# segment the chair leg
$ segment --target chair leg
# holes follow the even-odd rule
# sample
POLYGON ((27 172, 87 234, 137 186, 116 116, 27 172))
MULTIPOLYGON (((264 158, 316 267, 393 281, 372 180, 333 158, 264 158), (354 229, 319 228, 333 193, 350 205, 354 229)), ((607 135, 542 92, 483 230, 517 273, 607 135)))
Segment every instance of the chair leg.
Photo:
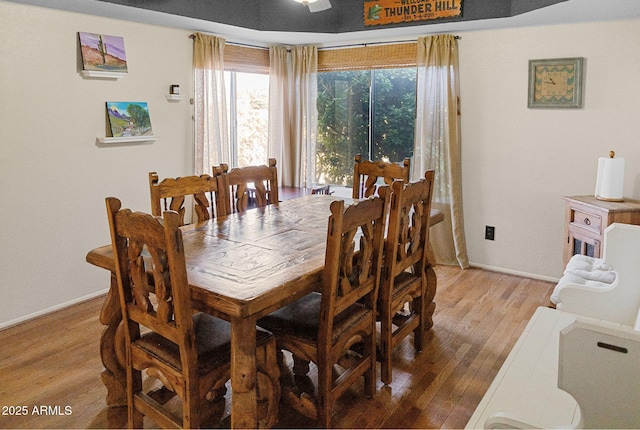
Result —
POLYGON ((371 364, 368 370, 364 375, 365 385, 365 396, 370 399, 374 397, 376 392, 376 339, 375 332, 376 334, 375 325, 372 328, 372 333, 365 341, 365 345, 366 353, 371 359, 371 364))
POLYGON ((182 399, 183 415, 183 428, 201 428, 201 412, 198 392, 192 388, 187 386, 184 394, 185 398, 182 399))
POLYGON ((332 427, 331 412, 331 403, 332 405, 331 393, 333 377, 333 367, 334 366, 322 359, 323 363, 318 363, 318 378, 317 401, 318 417, 320 420, 323 427, 328 429, 332 427))
POLYGON ((144 414, 135 408, 134 393, 142 391, 142 376, 141 372, 134 369, 129 365, 127 369, 127 404, 128 424, 129 428, 143 428, 143 424, 144 414))
POLYGON ((433 300, 435 296, 437 279, 436 274, 432 266, 428 265, 424 270, 422 291, 420 297, 414 299, 414 311, 419 312, 419 322, 418 326, 414 332, 414 347, 417 352, 422 351, 424 345, 426 341, 426 336, 427 332, 433 325, 433 315, 435 308, 435 304, 433 300))
POLYGON ((381 379, 384 384, 390 384, 392 380, 392 375, 391 354, 392 344, 393 326, 391 322, 392 314, 391 316, 391 311, 388 307, 381 310, 381 320, 380 353, 379 361, 381 362, 381 379))

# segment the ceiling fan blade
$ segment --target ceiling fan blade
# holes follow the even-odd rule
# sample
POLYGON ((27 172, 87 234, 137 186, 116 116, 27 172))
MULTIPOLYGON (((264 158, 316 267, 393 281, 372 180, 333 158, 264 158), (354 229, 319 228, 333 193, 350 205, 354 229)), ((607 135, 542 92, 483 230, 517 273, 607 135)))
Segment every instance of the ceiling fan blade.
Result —
POLYGON ((319 0, 317 1, 312 3, 308 3, 308 5, 310 12, 317 12, 321 11, 326 10, 332 7, 330 1, 331 0, 319 0))

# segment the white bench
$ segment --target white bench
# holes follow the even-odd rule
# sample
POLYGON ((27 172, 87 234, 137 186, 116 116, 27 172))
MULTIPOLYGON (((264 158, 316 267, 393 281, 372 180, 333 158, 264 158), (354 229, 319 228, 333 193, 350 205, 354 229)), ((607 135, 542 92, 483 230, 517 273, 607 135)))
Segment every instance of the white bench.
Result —
MULTIPOLYGON (((536 311, 490 386, 465 428, 574 428, 582 426, 582 415, 575 397, 558 387, 559 354, 561 333, 573 330, 572 324, 577 321, 581 324, 587 324, 592 332, 609 336, 620 335, 631 340, 632 361, 640 364, 640 334, 621 324, 577 315, 540 306, 536 311)), ((582 374, 577 379, 588 384, 596 381, 596 388, 586 386, 587 398, 580 394, 576 395, 584 402, 594 399, 605 405, 616 398, 606 391, 620 385, 619 366, 614 363, 612 368, 603 368, 599 380, 582 374), (609 387, 601 387, 608 380, 609 387), (616 378, 606 379, 614 373, 616 378)), ((588 365, 594 364, 589 360, 599 353, 587 353, 586 365, 578 364, 571 360, 585 356, 585 345, 592 343, 571 339, 563 344, 563 359, 570 363, 567 368, 590 373, 588 365)), ((634 392, 633 403, 640 399, 640 370, 622 366, 622 372, 629 371, 626 377, 632 388, 626 388, 634 392)), ((623 424, 633 422, 640 426, 640 407, 636 407, 633 412, 625 413, 623 424)), ((565 371, 563 385, 576 394, 575 388, 571 384, 576 378, 565 371)), ((607 416, 608 427, 615 427, 616 423, 607 416)), ((621 414, 620 409, 612 409, 621 414)))
POLYGON ((614 223, 605 230, 602 261, 575 255, 551 296, 558 309, 538 308, 512 350, 468 423, 466 428, 574 428, 582 426, 640 428, 640 226, 614 223), (584 279, 576 280, 576 275, 582 275, 584 279))

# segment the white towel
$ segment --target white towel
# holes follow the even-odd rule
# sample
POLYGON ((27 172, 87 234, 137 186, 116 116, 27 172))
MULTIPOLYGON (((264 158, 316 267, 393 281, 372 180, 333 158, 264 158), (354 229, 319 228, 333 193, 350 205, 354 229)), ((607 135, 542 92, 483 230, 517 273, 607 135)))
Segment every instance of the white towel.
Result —
POLYGON ((564 273, 565 275, 570 274, 582 279, 610 284, 615 281, 615 273, 612 267, 606 264, 603 259, 576 254, 569 261, 564 273))
POLYGON ((616 278, 615 272, 611 270, 600 270, 596 269, 590 270, 583 270, 575 269, 568 273, 573 275, 584 279, 589 281, 595 281, 610 284, 614 282, 616 278))
MULTIPOLYGON (((567 273, 562 276, 558 283, 555 287, 550 297, 551 302, 557 305, 559 302, 559 294, 566 284, 582 285, 594 288, 605 288, 611 284, 603 282, 578 276, 572 273, 567 273)), ((611 272, 614 276, 615 279, 615 272, 611 272)))
POLYGON ((605 263, 603 259, 586 256, 584 255, 577 254, 572 256, 567 265, 565 269, 565 273, 574 271, 575 270, 584 270, 589 271, 594 270, 609 271, 613 269, 605 263))

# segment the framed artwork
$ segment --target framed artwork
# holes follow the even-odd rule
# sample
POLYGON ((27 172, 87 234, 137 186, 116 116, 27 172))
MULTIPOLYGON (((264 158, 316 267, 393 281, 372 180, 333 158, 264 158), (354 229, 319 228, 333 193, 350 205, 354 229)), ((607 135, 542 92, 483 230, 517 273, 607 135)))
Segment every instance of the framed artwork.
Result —
POLYGON ((122 37, 80 32, 78 34, 80 43, 82 58, 83 70, 116 72, 127 73, 127 63, 124 45, 124 41, 122 37))
POLYGON ((106 102, 106 106, 112 137, 125 137, 153 135, 147 102, 106 102))
POLYGON ((528 108, 581 108, 583 103, 583 66, 584 60, 581 56, 574 58, 529 60, 529 75, 528 108))

